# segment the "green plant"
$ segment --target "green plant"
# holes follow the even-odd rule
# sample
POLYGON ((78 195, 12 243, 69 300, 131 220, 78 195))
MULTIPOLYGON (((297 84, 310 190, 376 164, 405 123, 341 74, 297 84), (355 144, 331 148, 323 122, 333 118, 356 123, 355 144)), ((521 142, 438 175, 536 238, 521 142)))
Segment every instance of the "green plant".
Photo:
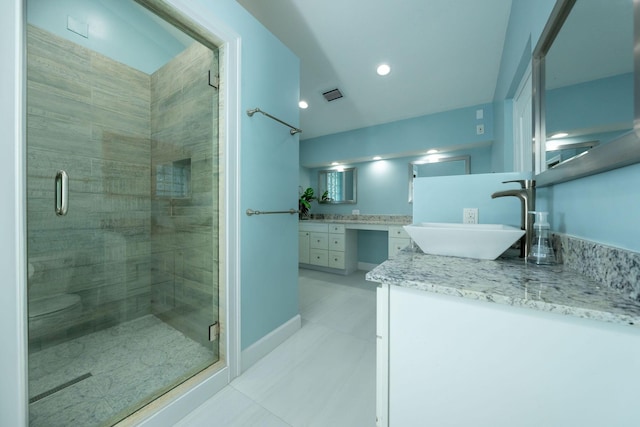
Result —
POLYGON ((311 202, 317 198, 314 195, 314 191, 310 186, 300 195, 299 202, 299 209, 301 217, 307 216, 311 207, 311 202))

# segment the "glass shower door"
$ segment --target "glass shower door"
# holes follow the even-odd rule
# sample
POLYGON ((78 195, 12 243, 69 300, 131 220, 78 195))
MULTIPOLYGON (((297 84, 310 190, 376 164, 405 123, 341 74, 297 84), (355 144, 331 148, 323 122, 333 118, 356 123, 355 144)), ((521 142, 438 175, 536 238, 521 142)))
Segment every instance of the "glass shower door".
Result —
POLYGON ((29 378, 30 426, 111 425, 220 359, 215 332, 218 319, 218 92, 208 84, 208 74, 217 72, 218 52, 183 35, 132 1, 107 2, 99 1, 65 2, 27 1, 27 231, 29 314, 29 378))

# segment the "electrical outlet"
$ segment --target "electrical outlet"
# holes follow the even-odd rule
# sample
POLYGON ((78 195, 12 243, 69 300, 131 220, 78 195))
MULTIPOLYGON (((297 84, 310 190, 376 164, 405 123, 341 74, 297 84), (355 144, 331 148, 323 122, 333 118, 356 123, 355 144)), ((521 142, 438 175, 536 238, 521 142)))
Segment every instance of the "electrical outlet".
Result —
POLYGON ((478 208, 464 208, 463 211, 463 223, 466 224, 477 224, 478 222, 478 208))
POLYGON ((478 124, 476 128, 477 132, 477 135, 481 135, 484 134, 484 125, 482 124, 478 124))

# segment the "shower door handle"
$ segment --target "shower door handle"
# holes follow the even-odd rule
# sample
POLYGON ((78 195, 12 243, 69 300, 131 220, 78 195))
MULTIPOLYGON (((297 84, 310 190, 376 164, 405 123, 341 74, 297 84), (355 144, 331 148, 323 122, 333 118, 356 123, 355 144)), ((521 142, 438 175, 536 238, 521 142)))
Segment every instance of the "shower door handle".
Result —
POLYGON ((55 209, 56 215, 63 216, 67 214, 68 208, 68 174, 64 170, 60 170, 56 173, 55 182, 55 209))

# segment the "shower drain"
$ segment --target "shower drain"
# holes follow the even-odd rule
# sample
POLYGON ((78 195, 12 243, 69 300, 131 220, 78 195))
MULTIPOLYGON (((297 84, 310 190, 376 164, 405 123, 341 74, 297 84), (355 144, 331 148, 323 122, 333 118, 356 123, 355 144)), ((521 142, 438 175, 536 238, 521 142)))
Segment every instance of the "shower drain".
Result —
POLYGON ((39 394, 29 399, 30 404, 42 399, 48 396, 68 387, 88 378, 93 375, 90 373, 85 373, 85 374, 64 383, 53 388, 49 390, 39 394))

